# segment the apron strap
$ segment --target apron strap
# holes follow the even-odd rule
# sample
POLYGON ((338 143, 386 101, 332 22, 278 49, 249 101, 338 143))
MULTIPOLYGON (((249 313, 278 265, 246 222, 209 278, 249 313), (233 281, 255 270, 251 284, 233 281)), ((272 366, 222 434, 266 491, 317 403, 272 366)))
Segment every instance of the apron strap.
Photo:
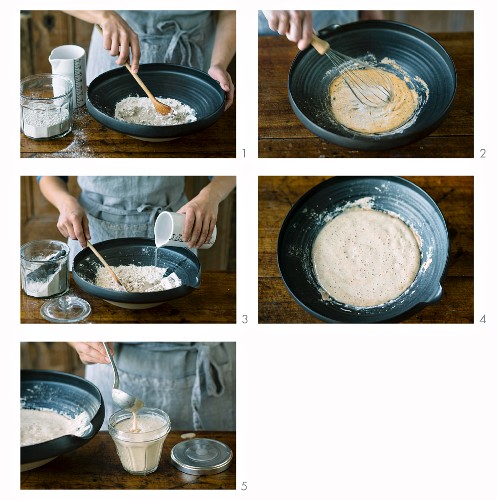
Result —
POLYGON ((191 67, 197 60, 198 67, 203 67, 203 54, 201 49, 196 42, 191 39, 197 28, 194 28, 190 30, 183 30, 175 20, 168 20, 157 23, 157 29, 164 33, 172 31, 172 36, 168 48, 164 57, 164 62, 171 61, 176 50, 180 53, 180 57, 181 63, 191 67))
POLYGON ((218 364, 211 359, 210 352, 210 348, 214 345, 219 347, 220 343, 210 344, 203 344, 201 343, 194 346, 197 351, 196 370, 196 376, 192 390, 191 401, 193 416, 193 422, 194 430, 203 430, 203 424, 199 412, 202 398, 201 383, 203 377, 205 381, 206 392, 208 396, 219 397, 223 395, 225 390, 225 385, 223 373, 218 364))

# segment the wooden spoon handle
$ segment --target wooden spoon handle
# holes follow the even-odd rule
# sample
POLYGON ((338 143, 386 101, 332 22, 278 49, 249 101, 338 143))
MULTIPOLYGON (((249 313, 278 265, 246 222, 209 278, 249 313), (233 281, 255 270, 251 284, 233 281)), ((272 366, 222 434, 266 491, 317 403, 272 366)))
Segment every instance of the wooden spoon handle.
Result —
MULTIPOLYGON (((129 60, 124 63, 126 68, 149 98, 157 111, 158 112, 163 115, 168 115, 172 111, 171 107, 159 101, 150 91, 146 86, 138 75, 133 72, 130 65, 129 60)), ((96 23, 97 30, 103 35, 103 31, 101 27, 96 23)))
MULTIPOLYGON (((130 65, 128 60, 125 64, 125 66, 146 94, 152 101, 156 101, 155 97, 149 90, 145 85, 139 76, 133 72, 130 65)), ((97 24, 95 25, 100 34, 103 35, 103 31, 100 25, 97 24)))
POLYGON ((328 42, 317 37, 316 35, 312 34, 311 44, 316 50, 320 55, 325 55, 325 54, 330 48, 330 46, 328 42))
POLYGON ((155 97, 149 90, 145 85, 141 79, 137 74, 133 72, 129 64, 130 63, 126 61, 125 66, 136 81, 146 94, 152 101, 156 101, 155 97))
POLYGON ((90 241, 87 241, 87 244, 96 256, 109 272, 118 285, 124 289, 126 289, 125 288, 115 273, 100 254, 91 243, 90 241))

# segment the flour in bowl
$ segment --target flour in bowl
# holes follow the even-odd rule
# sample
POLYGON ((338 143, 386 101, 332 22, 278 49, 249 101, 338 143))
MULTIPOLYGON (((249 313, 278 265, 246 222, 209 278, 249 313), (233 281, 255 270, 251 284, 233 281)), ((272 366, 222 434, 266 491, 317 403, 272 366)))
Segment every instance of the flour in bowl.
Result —
POLYGON ((197 121, 196 111, 189 106, 173 98, 158 98, 157 100, 171 108, 171 112, 167 115, 163 115, 158 112, 153 105, 152 101, 147 97, 127 97, 116 104, 114 117, 118 120, 134 124, 153 126, 164 126, 179 125, 197 121))
MULTIPOLYGON (((163 277, 168 269, 155 266, 139 266, 132 264, 133 265, 110 266, 128 292, 154 292, 167 290, 179 287, 182 284, 180 278, 174 273, 169 274, 167 277, 163 277)), ((116 291, 122 291, 105 267, 99 267, 95 277, 95 285, 104 288, 116 291)))

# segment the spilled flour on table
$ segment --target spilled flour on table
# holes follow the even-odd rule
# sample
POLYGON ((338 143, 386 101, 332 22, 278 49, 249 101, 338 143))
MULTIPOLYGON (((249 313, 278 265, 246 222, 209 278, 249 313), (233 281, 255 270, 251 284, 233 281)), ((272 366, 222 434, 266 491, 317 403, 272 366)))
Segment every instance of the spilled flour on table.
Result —
MULTIPOLYGON (((174 272, 165 277, 164 275, 168 269, 155 266, 139 266, 132 264, 133 265, 110 266, 128 292, 154 292, 172 289, 181 286, 181 280, 174 272)), ((122 291, 111 275, 105 267, 99 267, 95 277, 95 285, 104 288, 116 291, 122 291)))
POLYGON ((116 103, 115 113, 114 117, 118 120, 136 124, 152 126, 164 126, 179 125, 197 121, 196 111, 189 106, 173 98, 157 98, 158 101, 170 107, 172 111, 167 115, 161 115, 155 108, 151 100, 147 97, 128 97, 116 103))
POLYGON ((71 135, 66 136, 68 137, 72 137, 72 141, 63 149, 47 155, 39 155, 45 157, 60 157, 83 158, 89 158, 97 156, 95 146, 90 146, 90 139, 89 134, 91 135, 90 129, 95 122, 92 117, 88 113, 85 108, 77 108, 73 114, 73 126, 71 135))

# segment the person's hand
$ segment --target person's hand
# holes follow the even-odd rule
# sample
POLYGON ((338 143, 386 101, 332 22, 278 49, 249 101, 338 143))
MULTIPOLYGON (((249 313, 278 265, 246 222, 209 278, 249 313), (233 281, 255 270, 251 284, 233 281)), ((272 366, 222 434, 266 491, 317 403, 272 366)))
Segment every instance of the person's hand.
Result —
POLYGON ((122 18, 116 13, 112 11, 106 11, 100 23, 103 34, 103 45, 104 49, 109 50, 111 56, 118 56, 116 62, 119 65, 124 65, 129 59, 133 73, 137 73, 139 68, 139 62, 141 54, 139 40, 138 36, 122 18), (132 57, 130 60, 130 48, 132 57))
POLYGON ((277 31, 281 35, 285 35, 290 41, 295 42, 300 50, 304 50, 310 45, 313 31, 312 22, 312 11, 288 10, 273 10, 262 12, 268 21, 268 25, 273 31, 277 31))
POLYGON ((234 97, 234 85, 232 81, 231 77, 228 72, 218 65, 212 65, 208 71, 208 73, 214 80, 218 81, 221 87, 226 93, 225 111, 232 105, 234 97))
POLYGON ((218 208, 220 200, 208 194, 205 189, 176 212, 186 214, 185 221, 185 225, 183 235, 183 241, 188 242, 188 248, 199 248, 205 243, 209 241, 212 235, 217 220, 218 208))
POLYGON ((91 239, 87 217, 84 210, 76 199, 72 197, 68 197, 60 207, 59 210, 59 218, 57 224, 57 228, 64 237, 69 238, 73 240, 77 239, 84 249, 87 245, 87 241, 91 239))
MULTIPOLYGON (((81 361, 85 364, 94 364, 98 363, 105 364, 109 364, 110 360, 107 355, 104 347, 102 342, 69 342, 68 344, 75 349, 81 361)), ((112 343, 107 343, 107 344, 112 355, 114 354, 112 346, 112 343)))

